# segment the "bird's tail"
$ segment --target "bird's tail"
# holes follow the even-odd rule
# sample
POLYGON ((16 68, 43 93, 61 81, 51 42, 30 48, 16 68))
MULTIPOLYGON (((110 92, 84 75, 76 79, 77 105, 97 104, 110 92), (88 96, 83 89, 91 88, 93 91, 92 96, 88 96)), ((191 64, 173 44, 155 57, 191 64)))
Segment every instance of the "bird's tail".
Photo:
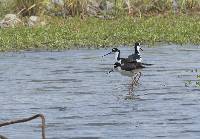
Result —
POLYGON ((155 64, 153 64, 141 63, 141 64, 147 66, 151 66, 155 64))

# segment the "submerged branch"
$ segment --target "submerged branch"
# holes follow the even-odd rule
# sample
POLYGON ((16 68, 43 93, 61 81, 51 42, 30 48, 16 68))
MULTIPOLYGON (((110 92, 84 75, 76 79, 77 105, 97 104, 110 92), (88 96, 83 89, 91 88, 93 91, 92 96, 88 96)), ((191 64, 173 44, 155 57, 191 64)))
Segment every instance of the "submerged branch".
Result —
POLYGON ((22 123, 30 121, 39 117, 42 119, 42 127, 41 125, 42 131, 42 139, 45 139, 45 119, 44 115, 40 114, 39 114, 32 116, 33 117, 18 119, 4 122, 0 122, 0 127, 11 125, 11 124, 22 123))

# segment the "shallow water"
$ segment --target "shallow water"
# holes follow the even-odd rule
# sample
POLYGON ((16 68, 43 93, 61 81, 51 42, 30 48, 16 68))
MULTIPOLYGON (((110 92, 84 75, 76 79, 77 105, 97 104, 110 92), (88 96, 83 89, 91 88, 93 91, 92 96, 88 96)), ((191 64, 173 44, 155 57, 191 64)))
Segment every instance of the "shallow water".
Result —
MULTIPOLYGON (((136 99, 128 100, 125 99, 128 93, 128 85, 131 79, 128 77, 122 76, 118 73, 105 74, 112 68, 113 56, 108 56, 102 59, 101 56, 110 51, 105 49, 93 50, 72 50, 61 52, 34 52, 12 53, 0 53, 0 106, 1 111, 0 118, 1 121, 18 118, 28 117, 34 114, 41 113, 45 114, 47 124, 46 133, 48 139, 134 139, 165 138, 196 139, 200 139, 200 89, 199 85, 200 79, 198 76, 200 73, 200 49, 195 46, 190 47, 174 46, 161 46, 163 47, 149 48, 145 47, 142 53, 144 62, 154 64, 154 65, 142 70, 142 75, 140 79, 140 85, 133 89, 136 99)), ((35 120, 25 123, 12 125, 0 128, 0 134, 6 136, 11 139, 37 139, 41 137, 40 124, 40 120, 35 120)), ((122 57, 130 54, 133 48, 122 47, 122 57)))

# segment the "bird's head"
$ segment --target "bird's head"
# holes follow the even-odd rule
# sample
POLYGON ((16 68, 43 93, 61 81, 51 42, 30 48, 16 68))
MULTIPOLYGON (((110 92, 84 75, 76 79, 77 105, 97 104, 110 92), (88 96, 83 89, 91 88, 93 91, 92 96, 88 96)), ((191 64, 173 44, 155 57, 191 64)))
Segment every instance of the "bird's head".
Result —
POLYGON ((140 53, 140 50, 143 51, 142 47, 141 49, 141 44, 138 42, 136 42, 135 45, 135 53, 140 53))
POLYGON ((121 51, 117 48, 112 48, 111 52, 108 53, 102 56, 103 57, 108 55, 113 54, 117 52, 119 53, 121 51))
POLYGON ((117 48, 112 48, 112 51, 113 53, 121 51, 117 48))

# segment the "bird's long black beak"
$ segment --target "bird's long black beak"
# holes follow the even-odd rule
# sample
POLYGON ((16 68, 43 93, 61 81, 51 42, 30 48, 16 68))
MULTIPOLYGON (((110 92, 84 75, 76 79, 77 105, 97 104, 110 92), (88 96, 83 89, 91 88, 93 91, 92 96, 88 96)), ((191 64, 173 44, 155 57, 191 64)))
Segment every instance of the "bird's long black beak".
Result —
POLYGON ((107 56, 108 55, 113 53, 111 52, 108 53, 102 56, 103 57, 107 56))

